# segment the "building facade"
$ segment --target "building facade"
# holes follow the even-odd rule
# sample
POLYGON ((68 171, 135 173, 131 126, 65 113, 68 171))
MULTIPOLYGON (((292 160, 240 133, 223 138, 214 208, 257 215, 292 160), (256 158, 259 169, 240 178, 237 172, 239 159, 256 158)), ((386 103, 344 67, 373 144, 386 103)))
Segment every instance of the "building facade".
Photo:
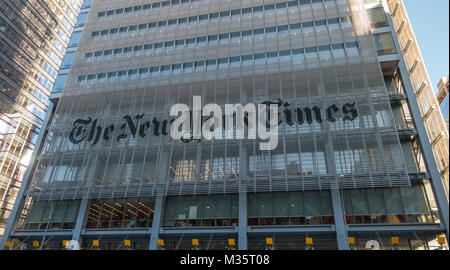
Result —
POLYGON ((438 85, 438 89, 437 98, 440 105, 440 107, 442 114, 447 126, 447 131, 449 128, 449 77, 444 77, 439 81, 438 85))
POLYGON ((104 1, 96 0, 92 4, 69 66, 71 70, 60 79, 65 91, 51 95, 55 103, 38 140, 40 147, 31 157, 34 165, 26 173, 27 182, 22 186, 0 248, 26 249, 63 249, 64 240, 76 240, 82 249, 159 249, 163 239, 165 249, 191 249, 195 238, 200 249, 230 249, 228 239, 235 239, 237 249, 266 249, 266 238, 272 238, 274 249, 305 249, 311 237, 315 249, 368 249, 370 240, 376 241, 381 249, 391 249, 391 237, 399 237, 398 249, 429 249, 428 243, 441 235, 448 235, 448 201, 415 91, 402 51, 395 20, 398 10, 392 13, 390 3, 373 0, 241 0, 104 1), (173 140, 169 134, 172 119, 170 111, 174 104, 192 105, 194 96, 200 96, 203 104, 279 104, 278 148, 271 151, 259 150, 259 139, 173 140), (124 240, 130 240, 131 247, 126 247, 124 240))
POLYGON ((0 6, 0 146, 0 161, 1 165, 0 180, 0 239, 6 225, 22 181, 23 176, 30 160, 39 132, 42 127, 49 104, 49 97, 70 38, 81 4, 81 0, 70 0, 58 1, 48 0, 40 1, 32 0, 30 1, 1 1, 0 6))
POLYGON ((437 100, 422 57, 420 51, 417 41, 414 35, 413 30, 409 22, 408 16, 402 1, 391 0, 387 3, 392 16, 393 23, 396 33, 398 45, 401 49, 404 62, 408 71, 410 80, 416 94, 419 107, 432 148, 433 153, 443 182, 446 189, 447 197, 449 193, 449 139, 448 131, 442 118, 438 100, 437 100))

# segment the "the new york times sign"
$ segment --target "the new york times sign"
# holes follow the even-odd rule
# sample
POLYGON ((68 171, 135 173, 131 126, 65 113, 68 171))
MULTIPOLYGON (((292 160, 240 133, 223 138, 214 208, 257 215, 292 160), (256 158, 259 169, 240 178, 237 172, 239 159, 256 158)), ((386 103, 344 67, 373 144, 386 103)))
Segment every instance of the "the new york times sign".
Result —
POLYGON ((113 139, 119 142, 131 136, 135 138, 139 137, 144 138, 149 135, 158 136, 170 136, 176 140, 180 140, 186 143, 203 139, 244 139, 243 132, 236 132, 236 137, 228 131, 248 129, 250 134, 248 139, 256 139, 256 133, 261 140, 265 140, 269 142, 260 144, 260 150, 272 150, 276 148, 278 143, 278 126, 285 120, 286 124, 290 126, 297 125, 311 125, 315 122, 320 123, 325 121, 336 122, 338 117, 342 117, 344 121, 353 121, 359 116, 354 103, 347 103, 341 107, 333 104, 323 110, 316 106, 291 108, 289 103, 278 100, 277 102, 267 101, 257 105, 253 104, 248 104, 244 106, 240 104, 226 104, 224 115, 220 106, 216 104, 209 104, 202 107, 200 97, 194 97, 193 109, 184 104, 177 104, 172 107, 169 119, 146 119, 144 113, 132 116, 128 114, 122 117, 123 122, 117 126, 113 124, 105 126, 98 125, 98 119, 77 119, 73 124, 73 128, 70 133, 69 140, 74 144, 79 144, 86 141, 95 146, 101 140, 108 141, 113 139))

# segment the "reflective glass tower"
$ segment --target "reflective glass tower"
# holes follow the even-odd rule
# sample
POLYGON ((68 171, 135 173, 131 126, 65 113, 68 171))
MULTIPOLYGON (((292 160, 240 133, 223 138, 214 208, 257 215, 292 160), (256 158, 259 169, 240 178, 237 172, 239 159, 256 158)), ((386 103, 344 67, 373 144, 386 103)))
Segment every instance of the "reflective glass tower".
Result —
POLYGON ((1 1, 0 6, 0 146, 0 235, 1 238, 12 209, 26 169, 28 165, 49 105, 49 96, 56 79, 60 64, 68 46, 69 41, 82 1, 78 0, 53 1, 49 0, 39 1, 1 1))
POLYGON ((45 132, 39 138, 41 148, 33 156, 34 167, 27 171, 27 183, 23 185, 7 228, 7 240, 16 248, 33 248, 33 242, 38 242, 38 248, 62 249, 64 240, 78 240, 82 249, 124 249, 124 240, 130 240, 132 249, 159 249, 163 239, 165 249, 191 249, 193 239, 198 239, 200 249, 230 249, 228 239, 235 239, 237 249, 266 249, 266 238, 272 238, 274 249, 306 249, 311 237, 315 249, 366 249, 367 241, 376 240, 383 249, 391 249, 391 237, 398 237, 400 249, 427 249, 429 241, 448 232, 448 201, 418 101, 402 51, 390 5, 384 1, 342 0, 242 0, 102 1, 94 0, 82 32, 78 33, 78 47, 69 64, 70 70, 62 79, 61 93, 53 93, 52 100, 57 104, 47 119, 45 132), (277 104, 279 109, 278 147, 271 151, 259 150, 259 141, 250 139, 174 140, 169 133, 172 120, 170 109, 176 104, 192 105, 194 96, 200 96, 203 104, 277 104))

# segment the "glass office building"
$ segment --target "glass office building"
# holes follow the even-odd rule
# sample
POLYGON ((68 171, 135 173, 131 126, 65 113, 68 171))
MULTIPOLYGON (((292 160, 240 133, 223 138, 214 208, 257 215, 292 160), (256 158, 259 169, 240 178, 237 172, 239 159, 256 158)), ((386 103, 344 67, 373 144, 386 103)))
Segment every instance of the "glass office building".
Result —
POLYGON ((272 238, 274 249, 306 249, 306 238, 313 238, 315 249, 365 249, 368 240, 378 241, 382 249, 391 249, 391 237, 399 237, 400 249, 427 249, 429 241, 448 232, 448 201, 406 65, 388 3, 380 1, 346 0, 235 0, 109 1, 94 0, 78 38, 76 52, 68 65, 70 69, 52 96, 57 105, 46 120, 46 128, 39 138, 40 149, 32 156, 34 167, 27 171, 27 182, 23 185, 1 247, 8 241, 14 249, 40 248, 45 249, 63 249, 64 240, 77 240, 82 249, 124 249, 124 240, 130 240, 132 249, 158 249, 159 239, 164 240, 164 249, 191 249, 193 239, 198 239, 200 249, 227 249, 230 239, 236 239, 236 249, 266 249, 266 238, 272 238), (259 140, 173 140, 169 134, 171 106, 181 103, 192 107, 193 96, 201 96, 203 104, 278 103, 280 114, 278 147, 271 151, 259 150, 259 140))
POLYGON ((43 125, 46 112, 49 106, 49 97, 56 79, 59 67, 66 51, 81 5, 82 0, 69 0, 59 1, 47 0, 41 1, 29 0, 27 1, 0 1, 0 8, 0 169, 0 239, 5 228, 37 140, 38 135, 43 125))

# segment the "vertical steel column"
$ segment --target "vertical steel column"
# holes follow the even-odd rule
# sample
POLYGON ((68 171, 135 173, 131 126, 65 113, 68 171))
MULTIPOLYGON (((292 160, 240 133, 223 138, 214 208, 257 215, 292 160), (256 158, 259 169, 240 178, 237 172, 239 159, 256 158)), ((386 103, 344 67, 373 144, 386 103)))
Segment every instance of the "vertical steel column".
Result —
POLYGON ((239 147, 239 174, 240 178, 239 189, 239 203, 238 240, 238 250, 248 250, 247 227, 247 200, 246 183, 247 179, 246 179, 248 167, 248 151, 245 142, 245 140, 241 140, 239 147))
POLYGON ((149 246, 149 250, 157 250, 158 246, 159 232, 162 225, 162 220, 164 211, 165 193, 163 187, 165 186, 169 164, 169 151, 163 149, 160 154, 160 158, 158 176, 156 180, 156 195, 157 193, 156 199, 152 227, 150 230, 151 235, 150 240, 149 246))
MULTIPOLYGON (((75 227, 74 227, 72 235, 72 240, 76 241, 80 242, 79 243, 81 247, 81 234, 86 218, 88 215, 88 210, 87 212, 89 201, 88 194, 85 194, 85 195, 81 201, 77 216, 75 227)), ((89 187, 93 185, 97 162, 98 160, 98 153, 96 156, 92 156, 92 155, 88 157, 88 164, 93 164, 89 169, 87 173, 86 174, 85 179, 87 179, 86 183, 86 187, 89 187), (96 159, 93 162, 92 159, 96 159)))
POLYGON ((339 189, 332 189, 331 192, 331 197, 332 201, 334 218, 335 224, 337 241, 338 249, 341 250, 350 250, 348 239, 348 233, 347 228, 344 221, 343 202, 341 198, 341 193, 339 189))
POLYGON ((77 216, 76 223, 72 233, 72 240, 77 241, 80 245, 81 247, 81 231, 83 227, 84 221, 88 213, 87 214, 88 204, 89 200, 87 198, 83 198, 81 201, 77 216))
POLYGON ((47 133, 47 128, 52 119, 54 114, 54 110, 56 106, 51 102, 50 103, 46 117, 37 141, 29 164, 23 178, 21 186, 18 193, 12 210, 2 238, 0 242, 0 250, 3 250, 7 241, 8 241, 13 230, 13 226, 20 216, 20 214, 23 209, 25 202, 25 195, 31 183, 31 180, 35 169, 36 163, 36 159, 37 155, 41 152, 47 133))
MULTIPOLYGON (((244 134, 244 140, 239 140, 239 192, 238 227, 238 250, 248 250, 248 241, 247 232, 248 228, 247 209, 247 190, 246 190, 248 170, 248 151, 247 147, 248 129, 245 129, 244 134)), ((242 82, 241 80, 240 85, 240 104, 247 104, 247 89, 243 89, 242 82)))
MULTIPOLYGON (((327 166, 330 174, 333 173, 335 176, 336 184, 330 191, 332 203, 336 234, 336 239, 339 250, 349 250, 348 235, 347 228, 344 221, 343 202, 341 198, 341 193, 339 187, 340 176, 336 175, 336 162, 334 158, 334 154, 332 136, 330 130, 330 125, 328 121, 324 121, 322 124, 322 129, 328 133, 327 140, 325 147, 325 154, 327 166)), ((326 106, 326 94, 324 85, 322 79, 317 85, 318 92, 323 97, 323 101, 324 109, 326 106)))
MULTIPOLYGON (((420 109, 411 80, 410 75, 403 57, 401 48, 396 31, 395 32, 393 21, 388 11, 386 14, 390 25, 390 29, 399 58, 399 65, 398 65, 404 88, 414 125, 417 131, 426 167, 431 177, 431 185, 436 202, 438 207, 442 225, 448 241, 449 237, 449 205, 438 167, 437 166, 431 144, 429 140, 420 109)), ((384 10, 389 10, 386 5, 384 10)))

